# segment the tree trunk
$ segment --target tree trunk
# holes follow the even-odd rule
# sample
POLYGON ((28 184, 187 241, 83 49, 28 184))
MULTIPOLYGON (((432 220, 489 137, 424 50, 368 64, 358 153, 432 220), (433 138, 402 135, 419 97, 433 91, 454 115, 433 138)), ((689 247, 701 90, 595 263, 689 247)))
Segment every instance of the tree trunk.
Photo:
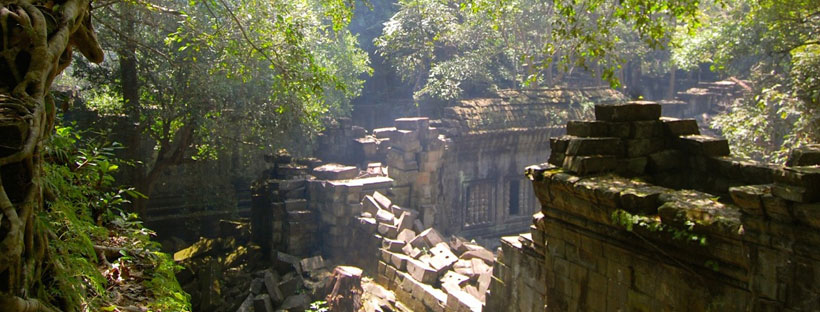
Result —
POLYGON ((91 26, 90 1, 68 0, 55 7, 52 2, 35 2, 28 0, 4 1, 0 15, 0 24, 2 28, 3 51, 0 61, 0 213, 0 284, 0 307, 5 311, 53 311, 49 306, 29 296, 42 293, 41 277, 56 269, 47 263, 47 237, 43 229, 38 226, 34 219, 43 209, 42 183, 41 179, 42 159, 40 154, 43 142, 53 129, 56 108, 48 93, 51 82, 71 61, 71 46, 78 48, 89 60, 99 63, 104 56, 91 26))

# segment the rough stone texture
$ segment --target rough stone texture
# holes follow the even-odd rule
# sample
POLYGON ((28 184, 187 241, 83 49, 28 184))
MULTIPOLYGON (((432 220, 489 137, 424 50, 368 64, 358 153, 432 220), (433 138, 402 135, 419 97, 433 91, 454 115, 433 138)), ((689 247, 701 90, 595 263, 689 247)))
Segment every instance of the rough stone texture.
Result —
MULTIPOLYGON (((630 136, 661 139, 663 148, 648 154, 646 167, 639 180, 625 177, 617 171, 582 172, 548 164, 530 167, 527 175, 533 180, 534 190, 542 206, 541 212, 533 215, 531 232, 502 239, 502 247, 494 267, 486 302, 488 311, 522 310, 595 311, 711 311, 814 311, 820 303, 820 245, 820 194, 820 168, 795 160, 784 168, 729 156, 727 141, 698 135, 691 121, 662 119, 663 129, 658 137, 656 109, 651 102, 623 106, 596 106, 598 122, 622 121, 633 124, 630 136)), ((576 130, 576 134, 594 133, 594 137, 616 137, 615 133, 576 130)), ((465 264, 456 262, 455 270, 469 273, 465 264)), ((793 159, 801 158, 810 151, 793 152, 793 159)), ((556 139, 554 146, 559 145, 569 137, 556 139)), ((561 164, 571 165, 566 159, 561 164)))

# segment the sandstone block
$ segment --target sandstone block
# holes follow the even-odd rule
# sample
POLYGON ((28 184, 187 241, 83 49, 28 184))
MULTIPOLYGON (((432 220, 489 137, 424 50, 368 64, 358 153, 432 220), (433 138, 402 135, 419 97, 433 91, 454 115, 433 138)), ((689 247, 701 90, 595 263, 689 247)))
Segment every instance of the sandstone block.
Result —
POLYGON ((820 165, 820 144, 810 144, 794 149, 790 151, 790 155, 786 162, 786 166, 809 166, 820 165))
POLYGON ((572 120, 567 122, 566 127, 566 131, 567 135, 571 136, 582 137, 608 137, 608 128, 606 123, 601 121, 588 121, 572 120))
POLYGON ((647 171, 655 173, 664 171, 668 171, 678 169, 682 165, 683 161, 683 156, 680 151, 671 149, 656 152, 649 155, 647 166, 647 171))
POLYGON ((416 248, 409 244, 407 244, 402 248, 402 252, 406 255, 410 256, 411 258, 418 259, 422 254, 422 250, 418 248, 416 248))
POLYGON ((414 231, 410 229, 402 229, 399 233, 397 237, 397 239, 403 241, 407 243, 409 243, 414 239, 416 235, 414 231))
POLYGON ((664 143, 663 139, 659 138, 653 138, 649 139, 633 139, 625 140, 626 148, 626 157, 639 157, 646 156, 664 149, 664 143))
POLYGON ((377 191, 373 192, 373 197, 382 209, 385 209, 389 211, 392 204, 391 200, 386 196, 377 191))
POLYGON ((254 297, 253 302, 254 311, 265 312, 274 312, 273 308, 269 295, 265 294, 261 294, 254 297))
POLYGON ((397 227, 399 231, 408 230, 412 229, 413 225, 413 223, 416 219, 416 217, 418 213, 414 213, 410 211, 403 211, 400 216, 396 223, 397 227))
POLYGON ((564 160, 562 167, 567 170, 582 175, 614 171, 618 163, 616 156, 567 156, 564 160))
POLYGON ((447 289, 447 293, 448 295, 446 309, 447 311, 466 312, 477 312, 482 311, 483 305, 480 300, 461 290, 447 289))
POLYGON ((431 258, 428 264, 438 273, 443 272, 451 268, 454 263, 459 259, 450 249, 448 243, 442 242, 430 249, 431 258))
POLYGON ((603 121, 629 121, 652 120, 656 120, 660 118, 661 112, 661 107, 658 103, 647 101, 630 101, 630 102, 619 104, 595 105, 595 112, 596 120, 603 121))
POLYGON ((414 131, 402 130, 396 130, 391 132, 390 133, 390 146, 393 148, 397 148, 405 152, 417 152, 422 150, 422 149, 418 135, 418 132, 414 131))
POLYGON ((312 272, 325 267, 325 263, 324 259, 320 256, 317 256, 309 258, 303 259, 300 262, 301 267, 303 272, 312 272))
POLYGON ((313 169, 312 174, 321 180, 346 180, 356 178, 358 175, 358 168, 354 166, 347 166, 339 164, 335 164, 331 163, 320 166, 313 169))
POLYGON ((801 223, 807 225, 816 229, 820 229, 820 203, 812 203, 808 204, 795 204, 793 207, 794 215, 796 220, 801 223))
POLYGON ((390 133, 397 130, 395 127, 386 127, 384 128, 377 128, 373 130, 373 135, 377 138, 382 139, 386 139, 390 137, 390 133))
POLYGON ((407 264, 408 260, 412 260, 412 258, 400 253, 390 253, 391 258, 390 259, 390 264, 398 270, 403 271, 407 271, 407 264))
POLYGON ((362 201, 362 210, 366 212, 368 212, 373 216, 375 216, 378 212, 380 208, 374 197, 370 195, 365 195, 364 199, 362 201))
POLYGON ((689 135, 679 137, 679 149, 688 153, 693 154, 713 157, 730 155, 730 152, 727 140, 703 135, 689 135))
POLYGON ((652 186, 639 186, 627 188, 619 193, 620 206, 631 213, 652 214, 656 214, 658 208, 661 204, 659 200, 661 194, 665 192, 664 188, 652 186))
POLYGON ((663 124, 660 120, 651 120, 649 121, 636 121, 631 123, 631 130, 630 137, 634 139, 662 138, 665 134, 663 124))
POLYGON ((729 190, 730 195, 734 204, 741 208, 741 211, 746 214, 756 216, 763 216, 764 214, 762 198, 765 194, 771 194, 771 185, 748 185, 746 186, 730 187, 729 190))
POLYGON ((632 158, 624 158, 618 159, 618 163, 615 170, 616 173, 623 176, 638 176, 642 175, 646 172, 646 168, 648 161, 648 157, 634 157, 632 158))
POLYGON ((490 251, 483 248, 477 249, 469 250, 463 253, 460 257, 460 259, 468 260, 475 259, 480 259, 485 262, 491 264, 495 262, 495 258, 494 254, 490 251))
POLYGON ((424 129, 429 129, 429 117, 408 117, 406 118, 399 118, 394 120, 394 124, 397 130, 405 130, 418 131, 424 129))
POLYGON ((450 284, 458 286, 460 288, 464 286, 468 283, 470 279, 468 276, 452 271, 448 271, 440 278, 440 282, 442 285, 446 284, 450 284))
POLYGON ((437 245, 439 243, 444 242, 444 240, 440 234, 433 228, 428 228, 430 229, 425 230, 420 233, 410 242, 413 246, 421 249, 430 248, 437 245))
POLYGON ((611 155, 616 156, 622 155, 623 147, 620 139, 611 137, 595 138, 584 138, 577 137, 570 139, 568 145, 566 155, 571 156, 611 155))
POLYGON ((402 252, 402 248, 405 246, 406 242, 399 240, 395 240, 387 238, 382 239, 382 248, 388 250, 392 252, 402 252))
POLYGON ((388 210, 384 209, 380 209, 376 212, 375 216, 377 221, 381 223, 391 224, 391 225, 395 223, 395 218, 393 214, 388 210))
POLYGON ((398 236, 398 228, 395 226, 390 224, 384 223, 379 223, 378 228, 378 232, 382 235, 387 238, 394 239, 398 236))
POLYGON ((269 298, 273 304, 279 304, 285 299, 279 287, 280 282, 279 277, 276 273, 266 269, 263 281, 269 298))
POLYGON ((785 167, 776 173, 774 177, 776 185, 786 185, 798 187, 790 189, 783 187, 777 192, 791 198, 783 197, 798 202, 807 202, 820 201, 820 166, 795 166, 793 167, 785 167))
POLYGON ((559 167, 563 165, 564 160, 566 156, 564 153, 560 153, 553 151, 550 154, 548 161, 549 164, 559 167))
POLYGON ((565 153, 567 149, 569 142, 572 137, 572 136, 565 135, 565 136, 558 137, 554 137, 550 138, 550 149, 552 153, 565 153))
POLYGON ((682 119, 667 117, 661 117, 665 130, 669 134, 674 136, 695 135, 699 135, 700 133, 698 125, 696 120, 692 119, 682 119))
POLYGON ((435 270, 425 263, 419 260, 413 259, 407 259, 406 264, 408 273, 416 280, 426 284, 431 284, 435 282, 437 278, 438 274, 435 270))

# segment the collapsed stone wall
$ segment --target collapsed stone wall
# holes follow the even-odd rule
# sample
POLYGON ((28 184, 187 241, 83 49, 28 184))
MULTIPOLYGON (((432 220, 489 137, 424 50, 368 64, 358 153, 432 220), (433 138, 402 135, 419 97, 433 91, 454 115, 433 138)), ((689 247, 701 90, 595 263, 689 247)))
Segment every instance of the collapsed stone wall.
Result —
POLYGON ((542 265, 523 275, 542 276, 543 287, 533 287, 500 269, 495 270, 488 306, 507 307, 517 304, 513 300, 537 293, 544 297, 531 300, 549 309, 596 311, 625 310, 647 311, 662 310, 764 310, 813 311, 820 303, 820 221, 820 147, 808 147, 795 152, 788 166, 775 166, 731 157, 726 140, 699 135, 695 121, 660 118, 661 105, 651 102, 630 102, 625 104, 595 106, 596 121, 570 122, 567 126, 567 136, 553 139, 549 163, 530 167, 528 173, 542 207, 541 213, 535 215, 532 232, 504 245, 498 263, 511 262, 513 266, 538 260, 542 265), (496 297, 496 291, 511 291, 518 294, 496 297))

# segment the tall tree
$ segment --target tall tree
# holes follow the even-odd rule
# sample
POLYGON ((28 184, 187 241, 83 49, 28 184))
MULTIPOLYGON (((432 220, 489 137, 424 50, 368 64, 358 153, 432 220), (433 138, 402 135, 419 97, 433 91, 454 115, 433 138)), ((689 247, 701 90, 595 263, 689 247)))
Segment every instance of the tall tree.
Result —
POLYGON ((103 61, 103 53, 99 46, 91 23, 90 2, 83 0, 67 0, 59 4, 45 1, 16 0, 3 2, 0 11, 0 25, 2 25, 3 59, 0 63, 0 140, 0 231, 0 277, 0 306, 5 311, 52 311, 49 305, 36 299, 43 289, 42 277, 48 276, 50 270, 61 270, 49 262, 46 248, 49 237, 34 217, 43 211, 43 190, 41 178, 42 158, 42 141, 53 131, 55 114, 54 101, 48 94, 52 81, 71 61, 72 47, 77 47, 90 61, 99 62, 103 61))

